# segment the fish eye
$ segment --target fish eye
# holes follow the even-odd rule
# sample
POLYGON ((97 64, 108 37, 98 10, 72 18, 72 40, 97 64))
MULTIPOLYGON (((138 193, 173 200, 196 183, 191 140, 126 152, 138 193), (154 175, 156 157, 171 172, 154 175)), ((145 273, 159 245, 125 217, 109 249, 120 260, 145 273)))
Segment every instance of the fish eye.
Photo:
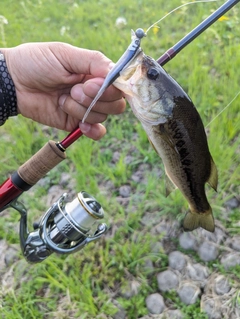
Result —
POLYGON ((150 68, 147 73, 147 77, 151 80, 156 80, 158 78, 159 74, 159 72, 154 68, 150 68))

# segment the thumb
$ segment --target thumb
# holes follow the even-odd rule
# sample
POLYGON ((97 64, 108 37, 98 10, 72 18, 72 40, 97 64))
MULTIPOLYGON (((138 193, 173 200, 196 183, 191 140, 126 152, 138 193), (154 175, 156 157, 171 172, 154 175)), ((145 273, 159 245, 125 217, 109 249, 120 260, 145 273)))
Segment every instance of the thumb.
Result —
POLYGON ((94 140, 98 140, 102 138, 106 133, 106 129, 102 124, 98 123, 93 124, 85 123, 81 123, 80 121, 79 126, 79 127, 84 135, 94 140))

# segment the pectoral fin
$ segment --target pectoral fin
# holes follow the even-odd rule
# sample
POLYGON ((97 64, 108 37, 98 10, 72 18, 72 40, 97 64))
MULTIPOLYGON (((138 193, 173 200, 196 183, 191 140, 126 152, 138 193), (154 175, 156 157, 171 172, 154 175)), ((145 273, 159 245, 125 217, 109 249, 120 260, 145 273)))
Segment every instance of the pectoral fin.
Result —
POLYGON ((211 171, 210 176, 207 182, 208 182, 209 185, 216 191, 217 191, 218 178, 218 174, 216 166, 211 156, 211 171))
MULTIPOLYGON (((160 124, 158 127, 158 129, 155 129, 155 131, 160 137, 163 140, 167 143, 169 147, 173 149, 178 155, 179 153, 176 146, 174 141, 165 129, 164 126, 164 124, 160 124)), ((156 152, 160 155, 157 150, 153 143, 152 142, 148 136, 148 138, 150 143, 156 152)))
POLYGON ((175 143, 168 133, 165 129, 164 124, 160 124, 159 126, 159 130, 158 132, 160 136, 178 155, 179 153, 175 144, 175 143))

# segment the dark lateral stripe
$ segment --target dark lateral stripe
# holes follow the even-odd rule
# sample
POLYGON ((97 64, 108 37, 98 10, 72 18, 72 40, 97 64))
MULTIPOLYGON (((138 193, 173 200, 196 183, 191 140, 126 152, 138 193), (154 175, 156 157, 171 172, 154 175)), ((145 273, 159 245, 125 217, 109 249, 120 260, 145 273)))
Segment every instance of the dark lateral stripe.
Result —
POLYGON ((17 171, 15 171, 11 176, 11 180, 12 182, 15 186, 23 191, 25 191, 29 190, 32 186, 33 185, 30 185, 23 180, 19 175, 17 171))

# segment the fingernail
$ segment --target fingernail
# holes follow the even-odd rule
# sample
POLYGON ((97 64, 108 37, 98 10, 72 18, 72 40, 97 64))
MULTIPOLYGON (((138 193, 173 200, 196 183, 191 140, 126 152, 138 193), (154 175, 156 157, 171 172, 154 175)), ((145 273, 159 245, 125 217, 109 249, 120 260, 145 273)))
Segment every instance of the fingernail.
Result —
POLYGON ((79 86, 74 86, 71 91, 71 97, 76 101, 81 104, 82 103, 84 102, 85 98, 85 94, 84 94, 82 86, 77 85, 79 86))
POLYGON ((87 123, 84 123, 80 122, 79 125, 79 127, 83 134, 84 133, 85 134, 89 132, 91 128, 91 124, 87 123))
POLYGON ((67 95, 65 94, 63 95, 61 95, 58 101, 60 107, 62 107, 64 104, 67 98, 67 95))

